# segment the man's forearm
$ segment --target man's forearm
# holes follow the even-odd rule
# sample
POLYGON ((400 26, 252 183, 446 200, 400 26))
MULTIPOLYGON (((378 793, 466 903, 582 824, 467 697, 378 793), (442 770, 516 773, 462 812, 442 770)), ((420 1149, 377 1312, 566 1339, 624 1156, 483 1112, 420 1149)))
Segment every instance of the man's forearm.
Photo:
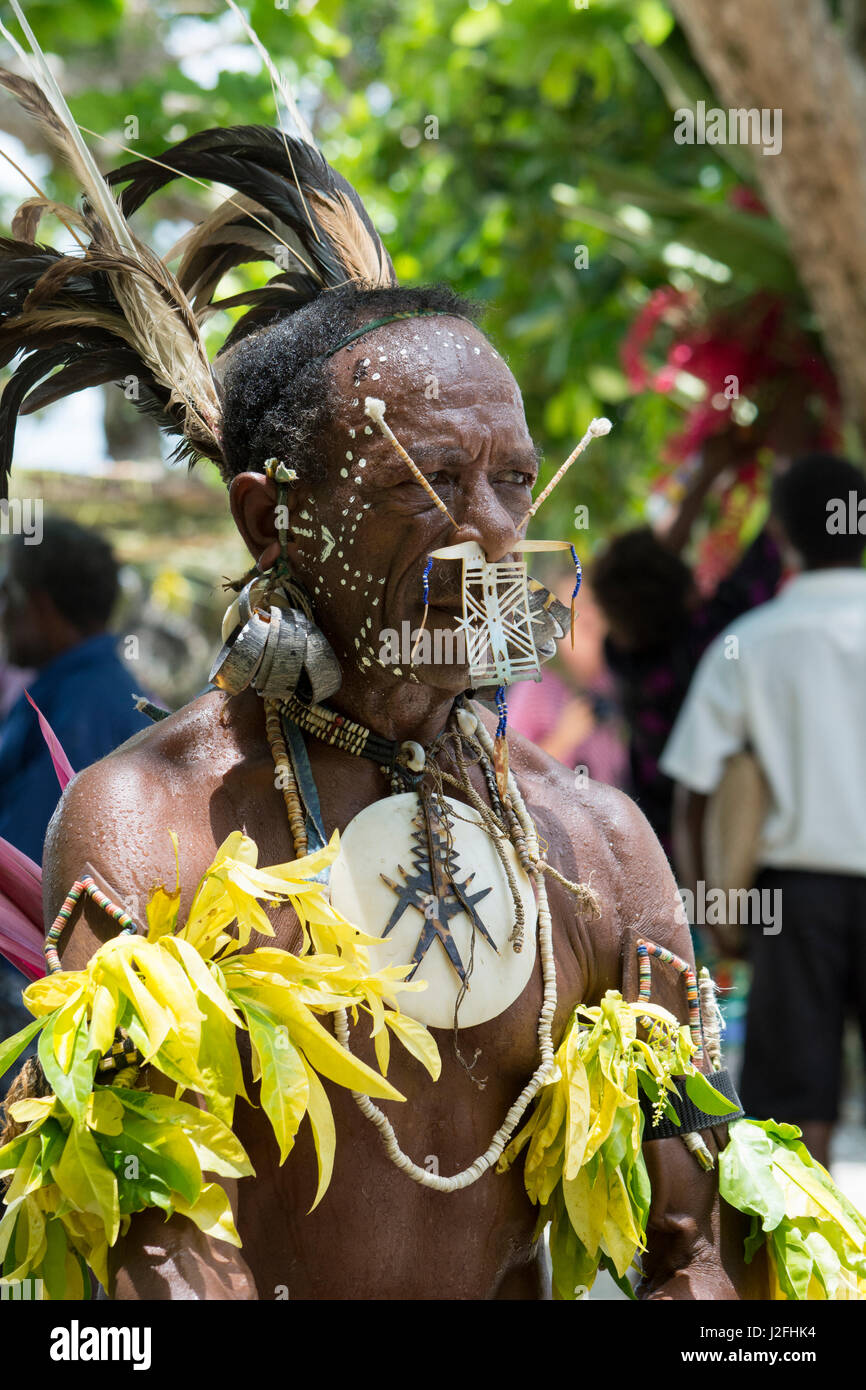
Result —
MULTIPOLYGON (((763 1255, 759 1254, 748 1267, 744 1261, 744 1242, 749 1222, 722 1202, 718 1189, 718 1168, 708 1172, 701 1169, 679 1137, 646 1142, 643 1149, 652 1187, 652 1202, 647 1229, 647 1250, 643 1263, 643 1278, 637 1292, 641 1300, 692 1301, 719 1301, 760 1300, 768 1296, 763 1255)), ((725 1126, 703 1131, 702 1136, 716 1158, 727 1139, 725 1126)))

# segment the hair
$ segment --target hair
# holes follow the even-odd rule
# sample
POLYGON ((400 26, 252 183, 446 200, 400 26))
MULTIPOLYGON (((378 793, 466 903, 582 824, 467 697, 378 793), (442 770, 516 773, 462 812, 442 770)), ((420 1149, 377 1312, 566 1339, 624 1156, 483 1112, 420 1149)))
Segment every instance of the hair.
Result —
POLYGON ((791 544, 800 555, 807 568, 818 568, 835 565, 858 564, 866 547, 866 536, 856 529, 835 533, 829 529, 831 505, 835 502, 841 504, 847 514, 850 493, 855 493, 858 504, 866 499, 866 476, 861 469, 848 460, 833 454, 815 452, 798 458, 785 473, 778 476, 773 483, 771 497, 772 514, 780 521, 791 544))
POLYGON ((16 536, 10 541, 10 565, 17 580, 27 592, 42 591, 50 597, 59 613, 78 630, 84 633, 99 631, 106 626, 118 594, 119 570, 112 548, 102 536, 65 518, 49 517, 44 520, 40 545, 27 545, 22 537, 16 536))
POLYGON ((681 626, 693 588, 692 572, 682 559, 663 544, 648 526, 626 532, 612 539, 592 566, 591 581, 597 602, 610 623, 630 636, 632 645, 637 648, 649 648, 669 639, 681 626))
MULTIPOLYGON (((222 441, 226 481, 245 471, 261 471, 267 458, 278 457, 309 482, 321 481, 327 471, 323 437, 334 422, 335 412, 329 357, 341 340, 368 320, 404 312, 431 310, 463 317, 476 323, 481 309, 446 286, 365 289, 351 283, 323 293, 295 313, 280 318, 237 342, 230 340, 219 360, 224 360, 222 441)), ((365 355, 359 338, 361 357, 365 355)))

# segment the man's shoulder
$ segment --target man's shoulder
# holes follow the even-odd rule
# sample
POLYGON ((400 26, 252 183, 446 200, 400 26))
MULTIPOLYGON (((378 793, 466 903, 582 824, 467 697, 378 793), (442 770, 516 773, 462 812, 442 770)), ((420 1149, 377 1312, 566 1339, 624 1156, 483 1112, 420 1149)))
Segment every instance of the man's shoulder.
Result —
MULTIPOLYGON (((190 827, 208 823, 208 808, 215 789, 240 754, 233 750, 232 730, 223 727, 220 716, 224 695, 210 691, 139 734, 75 776, 68 785, 46 832, 44 855, 44 895, 47 920, 55 913, 71 885, 90 865, 140 921, 143 905, 156 883, 174 881, 175 865, 169 830, 177 830, 182 836, 184 879, 197 880, 201 858, 207 864, 207 837, 190 834, 190 827)), ((74 956, 79 965, 95 947, 94 939, 85 934, 85 947, 74 956)))
POLYGON ((219 712, 223 696, 218 692, 208 692, 172 714, 136 734, 102 758, 80 771, 69 783, 51 821, 46 837, 46 862, 59 856, 65 858, 70 842, 81 842, 83 851, 87 846, 87 837, 96 837, 102 843, 124 824, 133 821, 144 834, 170 804, 177 811, 179 802, 205 791, 226 761, 224 732, 220 725, 219 712))
POLYGON ((642 835, 649 829, 645 818, 633 800, 621 790, 588 777, 583 769, 570 769, 519 734, 509 734, 510 763, 529 806, 543 807, 562 823, 572 840, 578 837, 582 850, 591 847, 605 858, 618 859, 637 835, 642 835))
POLYGON ((70 787, 79 791, 105 790, 120 782, 133 784, 140 779, 162 774, 167 768, 182 769, 205 763, 212 763, 217 747, 226 741, 220 737, 221 729, 219 715, 224 696, 219 691, 209 691, 177 710, 136 733, 101 759, 77 775, 70 787))
POLYGON ((673 875, 661 845, 639 807, 624 791, 576 774, 521 737, 510 739, 512 768, 540 833, 547 842, 545 856, 553 866, 592 889, 601 911, 601 920, 586 919, 572 938, 583 957, 586 974, 597 997, 605 988, 619 988, 621 980, 622 954, 635 932, 644 932, 677 954, 688 954, 688 935, 679 924, 680 904, 673 875))

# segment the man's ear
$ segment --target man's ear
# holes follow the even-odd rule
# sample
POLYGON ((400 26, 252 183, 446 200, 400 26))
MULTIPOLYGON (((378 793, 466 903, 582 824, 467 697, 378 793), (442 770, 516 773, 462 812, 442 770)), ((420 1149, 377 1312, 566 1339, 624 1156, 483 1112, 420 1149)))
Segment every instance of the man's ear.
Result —
MULTIPOLYGON (((236 525, 251 555, 263 573, 277 561, 279 551, 276 523, 277 484, 260 472, 245 472, 234 477, 229 489, 230 508, 236 525)), ((294 492, 289 492, 287 500, 291 509, 294 492)))

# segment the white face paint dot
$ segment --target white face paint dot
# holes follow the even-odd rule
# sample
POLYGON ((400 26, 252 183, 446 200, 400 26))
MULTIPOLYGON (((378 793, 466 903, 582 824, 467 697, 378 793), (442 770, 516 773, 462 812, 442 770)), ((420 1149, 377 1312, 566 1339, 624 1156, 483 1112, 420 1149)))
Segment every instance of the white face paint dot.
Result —
POLYGON ((377 372, 378 373, 373 373, 371 379, 376 381, 381 379, 381 374, 377 372))
POLYGON ((365 434, 370 435, 373 433, 372 427, 368 425, 366 426, 365 427, 365 434))
POLYGON ((346 585, 346 579, 342 578, 340 582, 341 582, 342 587, 346 585))
POLYGON ((367 579, 368 583, 373 581, 372 580, 373 578, 372 574, 367 573, 367 579))
POLYGON ((366 459, 362 457, 359 461, 358 467, 363 469, 366 465, 366 459))
POLYGON ((344 553, 341 549, 337 551, 337 556, 338 558, 342 558, 344 553))
POLYGON ((387 355, 379 355, 378 359, 380 363, 383 362, 387 361, 387 355))
POLYGON ((476 355, 480 355, 480 348, 476 345, 473 349, 473 350, 476 355))
POLYGON ((350 567, 348 563, 345 563, 343 567, 345 569, 344 570, 348 571, 350 567))
POLYGON ((345 456, 347 460, 352 461, 353 457, 353 453, 351 451, 347 451, 345 456))
POLYGON ((394 669, 394 673, 397 677, 402 675, 402 671, 400 667, 395 667, 394 669))
MULTIPOLYGON (((363 512, 360 512, 356 514, 356 519, 355 517, 356 522, 360 521, 362 518, 363 512)), ((352 529, 355 530, 354 526, 352 529)))
POLYGON ((353 427, 349 429, 349 432, 350 438, 354 439, 355 437, 356 432, 354 427, 353 427))
MULTIPOLYGON (((359 398, 355 398, 351 401, 353 406, 358 406, 359 404, 359 398)), ((354 431, 353 433, 353 438, 354 436, 354 431)))
POLYGON ((343 509, 341 513, 344 517, 348 515, 348 507, 347 509, 343 509))
POLYGON ((348 478, 348 470, 344 468, 340 468, 340 476, 343 478, 348 478))
POLYGON ((364 358, 363 365, 365 366, 369 366, 370 364, 370 359, 369 357, 365 359, 364 358))
POLYGON ((354 479, 355 485, 360 484, 362 480, 361 475, 356 475, 354 479))

